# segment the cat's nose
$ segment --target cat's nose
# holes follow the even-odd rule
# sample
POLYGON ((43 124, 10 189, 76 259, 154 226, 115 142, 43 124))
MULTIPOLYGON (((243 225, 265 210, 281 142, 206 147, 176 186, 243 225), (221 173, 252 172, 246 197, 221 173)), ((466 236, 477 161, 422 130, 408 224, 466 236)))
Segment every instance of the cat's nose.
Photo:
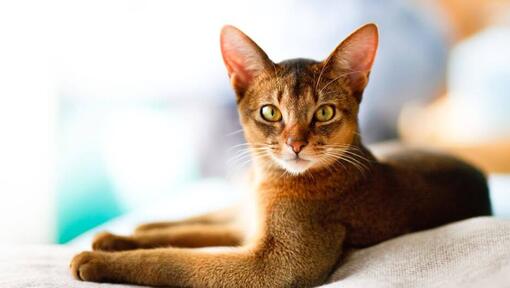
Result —
POLYGON ((292 149, 296 154, 300 152, 308 143, 307 141, 301 138, 296 138, 290 137, 288 138, 287 139, 286 144, 292 148, 292 149))

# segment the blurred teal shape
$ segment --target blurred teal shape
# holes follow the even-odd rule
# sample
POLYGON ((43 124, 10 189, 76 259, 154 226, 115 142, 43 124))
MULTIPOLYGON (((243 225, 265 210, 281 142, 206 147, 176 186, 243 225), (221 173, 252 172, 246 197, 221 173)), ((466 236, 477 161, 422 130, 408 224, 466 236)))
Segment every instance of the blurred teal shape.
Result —
POLYGON ((62 171, 57 196, 57 239, 58 243, 66 243, 86 231, 115 217, 120 215, 124 212, 115 196, 114 189, 107 175, 101 160, 95 155, 90 155, 87 157, 83 157, 82 161, 71 166, 62 171))
POLYGON ((198 177, 197 156, 194 147, 200 133, 191 133, 199 124, 194 124, 196 110, 191 107, 170 108, 168 104, 137 103, 133 104, 103 103, 86 104, 62 100, 59 130, 59 151, 57 199, 57 243, 65 243, 92 228, 126 212, 139 208, 169 193, 174 195, 180 186, 198 177))

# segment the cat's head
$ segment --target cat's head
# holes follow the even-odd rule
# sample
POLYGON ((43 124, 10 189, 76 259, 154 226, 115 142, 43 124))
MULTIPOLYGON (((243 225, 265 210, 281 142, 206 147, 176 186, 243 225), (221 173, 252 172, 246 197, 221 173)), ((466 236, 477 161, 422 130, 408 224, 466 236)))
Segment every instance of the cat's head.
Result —
POLYGON ((336 47, 329 57, 320 62, 311 60, 297 59, 274 63, 256 43, 235 27, 225 26, 221 32, 221 49, 231 82, 236 93, 239 113, 245 135, 255 157, 269 164, 275 164, 293 174, 299 174, 308 170, 326 168, 334 163, 342 155, 358 136, 357 114, 363 91, 367 84, 370 71, 375 58, 378 42, 378 30, 374 24, 368 24, 358 29, 336 47))

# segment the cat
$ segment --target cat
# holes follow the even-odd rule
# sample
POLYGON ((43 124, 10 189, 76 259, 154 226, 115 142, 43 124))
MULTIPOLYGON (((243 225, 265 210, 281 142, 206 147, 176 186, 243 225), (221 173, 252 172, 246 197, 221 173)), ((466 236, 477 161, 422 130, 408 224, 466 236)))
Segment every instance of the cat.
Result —
POLYGON ((486 179, 482 172, 458 159, 436 153, 402 148, 377 158, 362 144, 358 130, 357 114, 377 50, 379 33, 376 24, 367 24, 354 32, 339 45, 326 60, 319 62, 302 58, 273 63, 262 49, 244 33, 232 26, 225 26, 221 32, 221 51, 236 98, 241 123, 253 157, 252 186, 255 192, 253 215, 255 225, 238 225, 235 208, 174 222, 149 223, 138 227, 133 235, 125 236, 102 233, 95 238, 92 252, 83 252, 72 259, 71 270, 75 278, 87 281, 129 283, 155 286, 200 287, 308 287, 322 284, 337 265, 345 249, 369 246, 400 235, 479 215, 490 215, 491 210, 486 179), (208 250, 200 247, 229 246, 223 249, 208 250))

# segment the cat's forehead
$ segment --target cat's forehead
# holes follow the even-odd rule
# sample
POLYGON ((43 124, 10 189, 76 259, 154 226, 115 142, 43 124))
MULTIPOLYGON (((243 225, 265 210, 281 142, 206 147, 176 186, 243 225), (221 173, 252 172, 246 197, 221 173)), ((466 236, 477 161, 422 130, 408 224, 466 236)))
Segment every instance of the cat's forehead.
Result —
POLYGON ((332 82, 327 75, 322 74, 322 67, 321 63, 313 60, 303 59, 292 59, 276 64, 274 68, 274 73, 267 74, 263 82, 266 90, 265 96, 268 98, 262 100, 269 101, 276 100, 278 104, 287 105, 306 105, 338 100, 344 95, 348 95, 347 85, 344 84, 342 79, 336 79, 332 82))
POLYGON ((295 59, 293 60, 289 60, 279 63, 274 66, 274 70, 267 74, 265 78, 261 80, 260 86, 260 90, 265 90, 262 95, 262 101, 276 102, 279 104, 294 104, 308 102, 317 102, 316 95, 314 90, 316 81, 317 67, 317 62, 311 60, 299 59, 295 59))
POLYGON ((308 90, 316 84, 317 76, 319 68, 319 63, 315 61, 306 59, 291 59, 277 64, 277 73, 276 78, 284 83, 287 89, 290 89, 291 95, 299 95, 308 90))

